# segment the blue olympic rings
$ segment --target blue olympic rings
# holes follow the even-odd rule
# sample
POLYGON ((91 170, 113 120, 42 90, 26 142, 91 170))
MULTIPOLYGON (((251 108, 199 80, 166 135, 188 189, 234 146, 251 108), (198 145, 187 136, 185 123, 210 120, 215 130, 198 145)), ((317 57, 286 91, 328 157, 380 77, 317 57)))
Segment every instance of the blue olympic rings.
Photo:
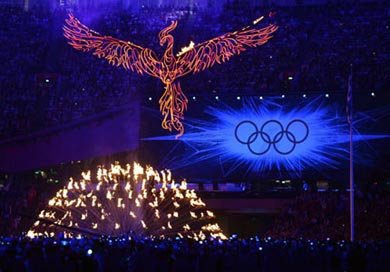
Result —
POLYGON ((252 154, 257 155, 262 155, 268 152, 271 148, 273 146, 276 152, 282 155, 287 155, 291 153, 295 150, 297 144, 303 143, 309 135, 309 127, 305 121, 298 119, 291 120, 287 125, 285 130, 282 123, 277 120, 272 119, 267 121, 263 124, 259 130, 256 124, 252 121, 246 120, 241 122, 236 126, 234 134, 237 141, 242 144, 247 145, 248 149, 252 154), (302 138, 302 135, 299 140, 290 130, 292 125, 300 124, 305 131, 302 138), (239 137, 239 130, 244 125, 249 125, 253 127, 253 132, 243 139, 239 137), (282 141, 285 134, 287 139, 291 144, 291 148, 287 150, 282 150, 277 144, 282 141), (263 150, 254 150, 253 143, 260 138, 266 145, 263 150), (272 124, 275 124, 278 128, 278 132, 272 136, 264 130, 272 124))

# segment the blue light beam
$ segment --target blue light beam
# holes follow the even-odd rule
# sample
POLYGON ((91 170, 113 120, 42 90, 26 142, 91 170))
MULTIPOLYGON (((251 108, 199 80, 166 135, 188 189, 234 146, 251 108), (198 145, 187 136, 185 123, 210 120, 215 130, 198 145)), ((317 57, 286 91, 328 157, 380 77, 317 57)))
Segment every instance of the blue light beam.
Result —
MULTIPOLYGON (((180 168, 217 158, 223 162, 233 162, 234 167, 227 174, 244 165, 249 171, 269 171, 273 170, 299 172, 309 167, 314 168, 325 166, 336 169, 340 161, 348 159, 348 151, 349 133, 345 113, 339 114, 335 105, 324 105, 319 97, 298 105, 288 105, 284 100, 282 105, 279 98, 274 98, 260 101, 253 98, 243 100, 242 108, 236 109, 224 104, 220 108, 210 107, 205 111, 210 117, 207 121, 201 120, 188 120, 186 124, 187 132, 177 140, 188 146, 190 150, 184 154, 168 158, 165 164, 172 169, 180 168)), ((362 135, 354 128, 354 142, 388 138, 390 135, 362 135)), ((355 114, 354 126, 367 122, 369 114, 355 114)), ((149 137, 142 140, 165 141, 175 141, 174 136, 149 137)))

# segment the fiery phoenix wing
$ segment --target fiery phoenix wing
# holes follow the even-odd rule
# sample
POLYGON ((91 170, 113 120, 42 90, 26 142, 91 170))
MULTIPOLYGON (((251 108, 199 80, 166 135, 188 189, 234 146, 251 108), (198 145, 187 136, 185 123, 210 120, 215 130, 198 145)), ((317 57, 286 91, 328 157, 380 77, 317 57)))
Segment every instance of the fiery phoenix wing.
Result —
POLYGON ((122 66, 126 69, 133 71, 135 71, 140 74, 146 73, 159 78, 159 72, 161 65, 157 58, 152 50, 142 47, 132 43, 116 39, 110 36, 104 36, 88 28, 72 15, 69 15, 69 17, 66 21, 67 26, 64 26, 64 36, 69 40, 69 44, 76 49, 85 52, 92 52, 92 54, 98 57, 107 59, 110 64, 117 66, 122 66))
MULTIPOLYGON (((212 66, 216 63, 220 64, 229 60, 232 56, 237 55, 251 47, 256 47, 265 44, 268 40, 272 38, 271 34, 275 32, 279 28, 275 25, 272 24, 264 28, 258 29, 253 29, 246 27, 239 31, 230 32, 197 45, 180 55, 178 57, 177 63, 179 71, 181 71, 180 76, 182 76, 192 72, 194 73, 202 71, 212 66)), ((258 22, 254 22, 255 25, 258 22)))

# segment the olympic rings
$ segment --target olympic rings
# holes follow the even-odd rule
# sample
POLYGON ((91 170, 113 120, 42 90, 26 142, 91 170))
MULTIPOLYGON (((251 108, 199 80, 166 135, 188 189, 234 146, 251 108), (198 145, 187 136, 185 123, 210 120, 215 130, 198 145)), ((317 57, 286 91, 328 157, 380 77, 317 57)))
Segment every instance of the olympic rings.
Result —
POLYGON ((297 144, 303 143, 309 135, 309 128, 307 123, 299 119, 295 119, 290 121, 287 125, 285 130, 282 123, 276 120, 272 119, 267 121, 263 124, 259 130, 256 124, 252 121, 246 120, 239 123, 235 128, 234 134, 237 141, 242 144, 247 145, 248 149, 252 154, 257 155, 263 155, 268 152, 273 145, 275 151, 281 155, 287 155, 291 153, 295 150, 297 144), (303 137, 294 135, 291 131, 291 125, 299 125, 305 130, 303 137), (291 143, 291 147, 286 150, 282 150, 278 145, 283 139, 285 135, 287 140, 291 143), (244 139, 239 134, 239 130, 249 125, 250 131, 254 131, 248 134, 244 139), (260 140, 266 145, 262 145, 262 150, 255 150, 253 144, 258 140, 260 140), (278 127, 278 132, 273 135, 267 130, 270 126, 274 126, 278 127))

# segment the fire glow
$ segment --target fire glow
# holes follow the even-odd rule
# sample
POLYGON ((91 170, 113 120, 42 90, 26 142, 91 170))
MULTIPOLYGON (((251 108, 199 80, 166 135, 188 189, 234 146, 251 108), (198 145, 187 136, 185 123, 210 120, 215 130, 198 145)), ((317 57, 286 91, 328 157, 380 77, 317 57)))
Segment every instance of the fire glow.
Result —
POLYGON ((146 236, 161 237, 177 236, 201 240, 210 237, 222 239, 226 238, 219 226, 215 221, 215 215, 210 211, 206 209, 206 205, 194 190, 188 190, 185 179, 178 185, 172 178, 169 170, 159 172, 150 167, 143 168, 138 163, 128 164, 123 168, 117 163, 108 168, 99 167, 95 178, 93 179, 90 171, 84 172, 80 181, 70 178, 68 184, 58 191, 54 197, 50 199, 46 208, 40 212, 38 219, 27 233, 29 237, 45 236, 52 237, 59 235, 66 237, 75 237, 81 234, 94 235, 121 236, 133 234, 146 236))

